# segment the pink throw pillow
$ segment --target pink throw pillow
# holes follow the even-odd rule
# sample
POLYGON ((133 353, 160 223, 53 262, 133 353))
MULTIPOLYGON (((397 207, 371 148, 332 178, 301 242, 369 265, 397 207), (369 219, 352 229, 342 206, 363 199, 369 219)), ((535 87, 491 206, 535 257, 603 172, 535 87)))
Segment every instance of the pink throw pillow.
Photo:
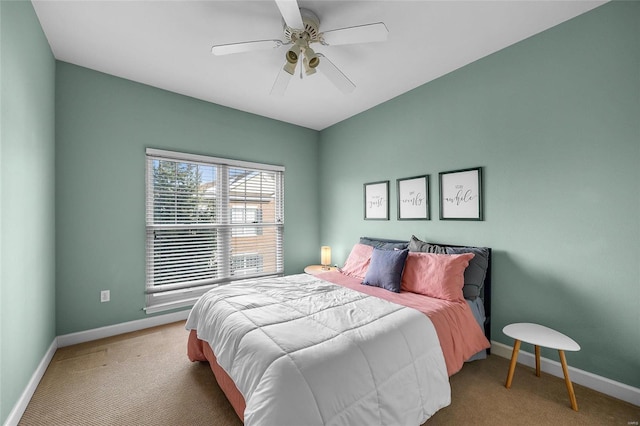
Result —
POLYGON ((373 247, 359 243, 354 245, 341 271, 345 274, 357 278, 364 279, 365 276, 368 269, 373 251, 373 247))
POLYGON ((410 252, 406 260, 404 273, 402 279, 401 290, 422 294, 432 297, 452 301, 463 301, 464 272, 474 255, 473 253, 458 254, 454 255, 414 252, 410 252))

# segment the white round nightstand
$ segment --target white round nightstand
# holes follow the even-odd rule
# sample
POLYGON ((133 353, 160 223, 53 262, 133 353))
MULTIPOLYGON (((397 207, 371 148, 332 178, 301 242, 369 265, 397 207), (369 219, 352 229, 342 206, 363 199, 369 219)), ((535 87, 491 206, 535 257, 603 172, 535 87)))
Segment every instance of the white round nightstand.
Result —
POLYGON ((506 326, 502 329, 504 334, 515 339, 510 365, 505 387, 510 389, 512 381, 521 341, 523 341, 534 345, 536 362, 536 376, 540 377, 540 346, 558 350, 572 409, 578 411, 577 401, 569 375, 566 359, 564 351, 580 351, 580 345, 569 337, 555 330, 538 324, 530 323, 515 323, 506 326))
POLYGON ((316 275, 322 273, 331 271, 335 271, 338 269, 337 268, 333 266, 327 267, 329 269, 324 269, 322 265, 310 265, 306 267, 305 266, 304 273, 312 275, 316 275))

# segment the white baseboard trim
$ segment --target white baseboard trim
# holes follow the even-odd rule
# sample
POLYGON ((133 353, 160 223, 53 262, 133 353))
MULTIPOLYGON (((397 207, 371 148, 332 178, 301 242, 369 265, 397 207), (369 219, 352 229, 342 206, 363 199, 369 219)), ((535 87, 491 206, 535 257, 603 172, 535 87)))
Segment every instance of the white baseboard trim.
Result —
MULTIPOLYGON (((640 389, 573 367, 569 365, 568 368, 571 381, 610 396, 627 402, 635 405, 640 406, 640 389)), ((560 362, 541 357, 540 368, 544 372, 560 378, 564 378, 560 362)), ((513 347, 492 340, 491 353, 507 359, 511 359, 513 347)), ((535 355, 520 349, 517 362, 535 369, 535 355)))
POLYGON ((58 348, 86 342, 153 327, 187 319, 190 310, 186 310, 169 314, 161 315, 114 325, 102 327, 90 330, 58 336, 53 341, 31 378, 22 394, 5 421, 4 426, 14 426, 18 424, 38 385, 58 348))
MULTIPOLYGON (((190 310, 187 310, 123 323, 59 336, 54 339, 32 376, 23 392, 5 421, 4 426, 13 426, 17 425, 52 359, 58 347, 63 347, 153 327, 187 319, 190 310)), ((635 405, 640 406, 640 389, 579 369, 569 366, 570 377, 573 382, 635 405)), ((547 373, 560 378, 564 377, 560 363, 541 356, 541 370, 547 373)), ((513 347, 498 342, 491 341, 491 353, 507 359, 511 358, 513 347)), ((520 350, 517 362, 535 369, 535 354, 520 350)))
POLYGON ((43 358, 34 372, 25 389, 9 414, 4 424, 6 426, 14 426, 18 424, 32 397, 35 392, 37 387, 52 359, 57 349, 57 339, 55 338, 47 350, 43 358))
POLYGON ((94 329, 73 333, 62 335, 57 337, 57 343, 58 347, 64 347, 72 345, 96 340, 153 327, 187 319, 190 310, 186 310, 173 313, 151 317, 94 329))

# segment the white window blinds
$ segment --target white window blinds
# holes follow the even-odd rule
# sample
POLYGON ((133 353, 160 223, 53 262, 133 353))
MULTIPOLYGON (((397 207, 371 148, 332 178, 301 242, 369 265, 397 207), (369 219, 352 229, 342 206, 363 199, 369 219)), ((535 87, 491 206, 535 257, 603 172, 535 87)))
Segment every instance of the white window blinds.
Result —
POLYGON ((284 167, 251 163, 151 149, 147 149, 146 206, 146 273, 147 313, 191 304, 203 293, 214 285, 251 277, 283 274, 284 190, 284 167))

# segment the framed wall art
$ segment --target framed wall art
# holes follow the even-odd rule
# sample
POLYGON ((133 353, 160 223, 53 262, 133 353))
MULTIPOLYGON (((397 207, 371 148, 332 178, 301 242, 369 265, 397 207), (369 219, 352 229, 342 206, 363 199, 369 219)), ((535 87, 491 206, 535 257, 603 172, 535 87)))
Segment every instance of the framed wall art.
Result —
POLYGON ((440 220, 483 220, 482 185, 482 168, 471 168, 469 169, 459 170, 439 173, 440 193, 440 220))
POLYGON ((389 220, 389 180, 377 182, 367 183, 364 184, 364 220, 389 220))
POLYGON ((429 210, 429 175, 423 175, 407 178, 397 179, 398 215, 398 220, 430 220, 429 210))

